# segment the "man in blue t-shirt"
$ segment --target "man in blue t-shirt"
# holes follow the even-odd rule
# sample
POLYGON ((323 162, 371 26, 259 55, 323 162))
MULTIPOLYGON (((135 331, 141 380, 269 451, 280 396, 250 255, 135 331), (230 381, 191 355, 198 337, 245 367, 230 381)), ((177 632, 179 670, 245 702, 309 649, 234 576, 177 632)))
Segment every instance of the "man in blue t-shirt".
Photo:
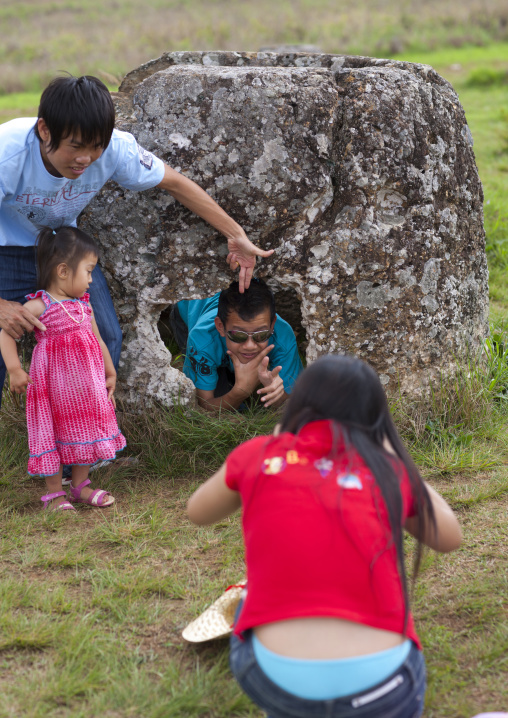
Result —
MULTIPOLYGON (((220 208, 210 196, 196 184, 138 145, 133 135, 114 129, 115 110, 108 88, 93 76, 75 77, 54 78, 42 94, 37 118, 17 119, 0 125, 0 327, 16 339, 36 327, 43 330, 44 324, 24 309, 25 295, 37 289, 34 244, 40 226, 59 227, 63 225, 76 225, 77 216, 110 178, 126 189, 137 190, 159 187, 167 191, 181 203, 207 221, 227 238, 229 252, 227 261, 232 270, 239 269, 240 290, 249 285, 257 255, 267 257, 272 251, 263 251, 251 243, 240 226, 220 208)), ((90 295, 98 326, 116 367, 119 359, 122 335, 105 279, 97 265, 93 273, 90 295)), ((0 398, 5 376, 5 365, 0 357, 0 398)))
POLYGON ((210 410, 223 409, 238 409, 245 399, 261 385, 257 392, 265 406, 278 407, 286 400, 298 375, 303 369, 293 331, 290 325, 276 314, 273 294, 263 280, 254 279, 245 293, 240 293, 238 282, 233 282, 229 288, 207 299, 181 301, 174 307, 171 317, 171 325, 176 338, 185 354, 183 372, 194 382, 198 402, 202 407, 210 410))

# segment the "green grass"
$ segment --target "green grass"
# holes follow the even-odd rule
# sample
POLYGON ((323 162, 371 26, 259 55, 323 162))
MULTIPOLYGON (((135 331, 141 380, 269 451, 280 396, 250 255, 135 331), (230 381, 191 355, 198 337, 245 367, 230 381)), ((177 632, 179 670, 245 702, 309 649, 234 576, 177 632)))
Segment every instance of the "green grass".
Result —
POLYGON ((14 93, 7 95, 0 95, 0 123, 18 117, 24 117, 37 116, 40 96, 40 91, 34 92, 24 92, 14 93))
MULTIPOLYGON (((197 410, 159 411, 141 418, 123 415, 121 422, 131 449, 141 460, 132 468, 105 468, 93 480, 114 492, 118 502, 105 512, 81 507, 77 515, 41 513, 42 480, 26 477, 26 433, 23 412, 7 397, 0 419, 0 462, 10 479, 0 483, 0 667, 0 716, 36 716, 200 716, 214 718, 261 715, 237 687, 228 670, 226 642, 190 646, 181 639, 181 630, 228 586, 244 575, 242 538, 238 515, 210 527, 196 528, 186 520, 185 503, 200 481, 210 475, 239 441, 272 430, 278 414, 254 409, 243 415, 214 416, 197 410)), ((456 377, 434 388, 432 399, 393 410, 405 439, 426 475, 460 514, 465 536, 463 547, 450 556, 426 554, 414 598, 414 615, 423 642, 430 675, 425 717, 469 718, 475 712, 502 707, 506 696, 504 661, 507 633, 502 617, 508 596, 506 573, 508 485, 506 404, 499 398, 508 385, 503 326, 495 326, 496 351, 458 371, 456 377), (478 456, 465 467, 456 463, 457 456, 478 456), (441 466, 436 470, 436 446, 442 449, 441 466), (488 469, 480 457, 489 450, 488 469)), ((412 554, 413 540, 407 539, 408 554, 412 554)))
POLYGON ((456 371, 433 383, 425 396, 410 399, 403 395, 393 402, 392 411, 400 432, 418 465, 424 470, 427 476, 441 476, 458 474, 472 474, 508 463, 508 434, 506 427, 508 412, 508 363, 506 322, 492 323, 491 334, 478 354, 457 362, 456 371))

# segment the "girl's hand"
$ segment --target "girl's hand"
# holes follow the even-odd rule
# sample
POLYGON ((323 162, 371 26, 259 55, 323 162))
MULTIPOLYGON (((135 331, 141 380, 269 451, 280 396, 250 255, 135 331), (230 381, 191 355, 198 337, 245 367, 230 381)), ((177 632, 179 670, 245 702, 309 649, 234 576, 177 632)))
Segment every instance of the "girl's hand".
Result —
POLYGON ((29 376, 21 367, 9 373, 10 384, 10 388, 11 392, 19 394, 25 393, 28 383, 34 384, 29 376))
POLYGON ((114 393, 116 386, 116 374, 112 375, 106 376, 106 387, 108 391, 108 400, 110 400, 116 409, 116 402, 114 397, 114 393))

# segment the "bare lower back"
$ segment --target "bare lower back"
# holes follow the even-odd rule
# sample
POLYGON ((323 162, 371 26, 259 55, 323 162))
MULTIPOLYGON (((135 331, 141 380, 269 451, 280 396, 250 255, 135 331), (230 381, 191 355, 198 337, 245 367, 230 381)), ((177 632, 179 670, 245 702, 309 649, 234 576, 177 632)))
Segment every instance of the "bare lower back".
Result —
POLYGON ((406 638, 400 634, 375 628, 361 624, 339 619, 323 617, 294 619, 259 626, 254 629, 256 637, 267 649, 284 656, 307 659, 335 659, 359 656, 386 650, 401 644, 406 638))

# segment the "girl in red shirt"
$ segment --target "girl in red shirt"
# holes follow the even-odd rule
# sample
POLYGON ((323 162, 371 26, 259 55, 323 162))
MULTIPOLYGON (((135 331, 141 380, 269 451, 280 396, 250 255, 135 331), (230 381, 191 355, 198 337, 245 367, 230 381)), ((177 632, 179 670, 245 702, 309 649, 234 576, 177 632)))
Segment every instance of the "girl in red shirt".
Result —
POLYGON ((243 689, 272 718, 345 718, 356 717, 415 718, 422 713, 425 688, 425 664, 409 607, 403 548, 403 528, 417 538, 415 570, 419 563, 422 543, 444 553, 459 547, 462 532, 450 507, 423 479, 403 446, 391 418, 384 391, 375 372, 361 360, 344 356, 324 356, 307 368, 297 380, 278 431, 272 437, 258 437, 235 448, 221 468, 189 499, 188 510, 190 519, 199 525, 218 522, 241 506, 248 581, 247 592, 237 614, 231 645, 230 667, 243 689))

